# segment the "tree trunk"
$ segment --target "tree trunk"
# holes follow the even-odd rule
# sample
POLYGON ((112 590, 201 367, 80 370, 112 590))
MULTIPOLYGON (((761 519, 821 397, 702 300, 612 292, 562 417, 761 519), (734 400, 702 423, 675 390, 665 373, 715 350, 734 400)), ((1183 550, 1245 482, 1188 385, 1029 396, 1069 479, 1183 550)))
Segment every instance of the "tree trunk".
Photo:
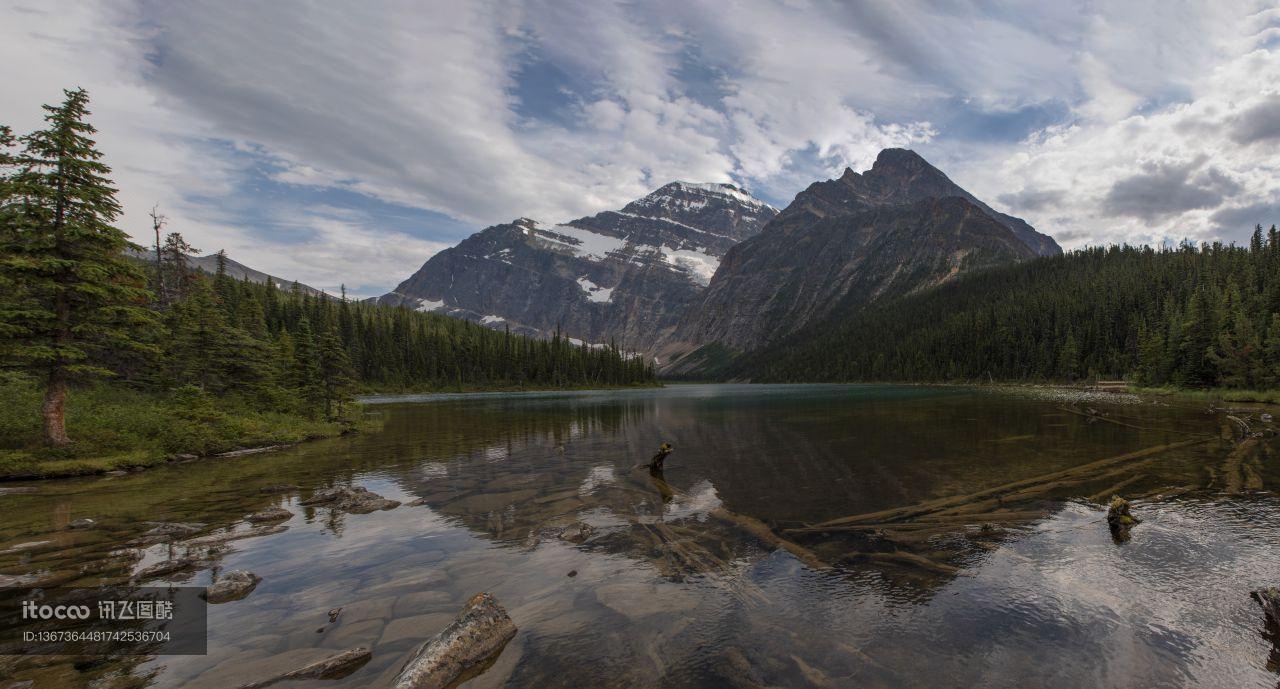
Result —
POLYGON ((50 445, 59 447, 68 445, 70 441, 65 428, 65 416, 64 409, 67 392, 67 383, 61 372, 51 373, 46 389, 42 409, 45 442, 50 445))

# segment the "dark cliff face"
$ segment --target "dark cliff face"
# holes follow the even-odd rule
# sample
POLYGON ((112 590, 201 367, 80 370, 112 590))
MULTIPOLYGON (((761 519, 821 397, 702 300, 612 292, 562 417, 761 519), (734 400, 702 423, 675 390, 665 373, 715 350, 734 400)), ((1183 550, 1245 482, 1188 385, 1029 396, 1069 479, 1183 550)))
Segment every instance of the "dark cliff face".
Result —
POLYGON ((754 236, 778 211, 730 185, 673 182, 617 211, 608 211, 557 226, 524 219, 488 228, 430 258, 414 275, 378 301, 452 315, 527 334, 548 335, 558 327, 565 335, 591 343, 614 341, 628 350, 645 351, 672 328, 684 311, 697 302, 726 252, 741 240, 754 236))
POLYGON ((882 152, 871 170, 862 174, 847 171, 840 178, 810 185, 758 235, 730 249, 706 292, 657 349, 665 365, 701 345, 717 343, 741 352, 759 347, 816 322, 845 307, 940 284, 963 271, 1062 251, 1055 242, 1021 220, 993 211, 910 150, 889 149, 882 152))

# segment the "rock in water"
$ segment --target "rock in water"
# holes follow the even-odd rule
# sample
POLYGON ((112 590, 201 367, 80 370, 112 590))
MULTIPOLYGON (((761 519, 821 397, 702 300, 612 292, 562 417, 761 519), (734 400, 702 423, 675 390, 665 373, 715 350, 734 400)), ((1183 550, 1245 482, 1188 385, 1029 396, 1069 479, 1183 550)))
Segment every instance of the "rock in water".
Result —
POLYGON ((560 533, 559 538, 571 543, 580 544, 586 541, 594 534, 595 530, 591 525, 584 522, 578 522, 567 527, 560 533))
POLYGON ((1132 515, 1129 502, 1117 495, 1111 498, 1107 515, 1107 521, 1114 539, 1118 542, 1123 542, 1129 540, 1129 530, 1142 521, 1132 515))
POLYGON ((206 589, 205 597, 208 603, 213 604, 235 601, 243 598, 253 591, 261 580, 259 576, 245 570, 234 570, 224 574, 216 583, 206 589))
POLYGON ((166 540, 187 537, 200 531, 205 525, 201 523, 157 522, 146 522, 154 526, 143 534, 143 538, 155 540, 166 540))
POLYGON ((285 520, 290 518, 294 515, 289 510, 279 507, 273 507, 252 514, 246 517, 246 520, 253 523, 285 520))
POLYGON ((237 689, 259 689, 281 681, 305 679, 340 679, 348 676, 368 662, 373 655, 368 647, 355 647, 295 670, 280 674, 265 680, 243 685, 237 689))
POLYGON ((132 575, 131 580, 135 582, 140 582, 192 568, 199 564, 195 558, 185 556, 158 562, 145 568, 132 575))
POLYGON ((387 510, 392 509, 400 505, 399 501, 389 500, 360 486, 350 487, 343 487, 339 486, 318 490, 309 498, 298 503, 303 506, 322 505, 353 513, 364 514, 379 510, 387 510))
POLYGON ((456 618, 445 629, 421 646, 404 666, 393 682, 394 689, 441 689, 454 685, 461 680, 477 675, 486 668, 486 662, 497 657, 508 642, 515 636, 517 629, 503 607, 489 593, 478 593, 470 599, 456 618))

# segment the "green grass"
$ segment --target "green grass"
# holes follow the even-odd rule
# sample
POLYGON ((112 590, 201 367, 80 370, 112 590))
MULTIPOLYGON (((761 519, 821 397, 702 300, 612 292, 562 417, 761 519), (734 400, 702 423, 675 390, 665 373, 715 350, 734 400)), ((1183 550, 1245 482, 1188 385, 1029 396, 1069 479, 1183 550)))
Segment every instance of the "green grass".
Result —
POLYGON ((174 393, 143 392, 120 385, 102 384, 72 391, 67 402, 67 429, 73 443, 69 448, 50 448, 41 444, 40 389, 28 379, 17 376, 0 377, 0 479, 60 477, 155 466, 178 454, 208 455, 235 449, 301 442, 310 439, 335 436, 352 427, 348 424, 316 420, 288 411, 265 411, 243 399, 206 397, 190 387, 174 393))
POLYGON ((1203 401, 1240 402, 1275 404, 1280 404, 1280 389, 1256 390, 1221 388, 1206 388, 1200 389, 1165 387, 1146 387, 1130 386, 1130 391, 1141 394, 1167 395, 1203 401))

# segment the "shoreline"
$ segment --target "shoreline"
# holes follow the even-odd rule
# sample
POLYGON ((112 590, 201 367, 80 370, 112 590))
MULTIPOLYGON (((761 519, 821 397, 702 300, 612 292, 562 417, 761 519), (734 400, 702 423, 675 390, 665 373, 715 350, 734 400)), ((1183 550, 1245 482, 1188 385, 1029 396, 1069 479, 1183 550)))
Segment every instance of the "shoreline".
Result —
MULTIPOLYGON (((230 444, 228 449, 202 453, 188 452, 156 453, 145 447, 84 457, 30 459, 29 465, 12 471, 0 470, 0 484, 140 472, 151 468, 179 463, 231 458, 276 452, 309 442, 380 430, 380 423, 374 418, 362 418, 353 424, 325 422, 328 428, 316 433, 314 427, 303 437, 258 437, 230 444)), ((1261 405, 1268 408, 1280 406, 1280 391, 1257 391, 1253 390, 1152 388, 1129 385, 1122 387, 1063 383, 997 382, 849 382, 835 384, 917 387, 948 387, 1014 391, 1022 390, 1061 391, 1140 396, 1143 402, 1173 401, 1207 403, 1212 407, 1230 403, 1261 405)), ((357 395, 357 403, 363 407, 386 403, 366 399, 393 396, 442 395, 643 390, 693 384, 688 381, 660 382, 653 385, 546 387, 516 387, 457 389, 426 388, 408 391, 363 391, 357 395)), ((803 385, 807 383, 780 383, 782 385, 803 385)), ((775 385, 779 383, 757 383, 760 385, 775 385)))

